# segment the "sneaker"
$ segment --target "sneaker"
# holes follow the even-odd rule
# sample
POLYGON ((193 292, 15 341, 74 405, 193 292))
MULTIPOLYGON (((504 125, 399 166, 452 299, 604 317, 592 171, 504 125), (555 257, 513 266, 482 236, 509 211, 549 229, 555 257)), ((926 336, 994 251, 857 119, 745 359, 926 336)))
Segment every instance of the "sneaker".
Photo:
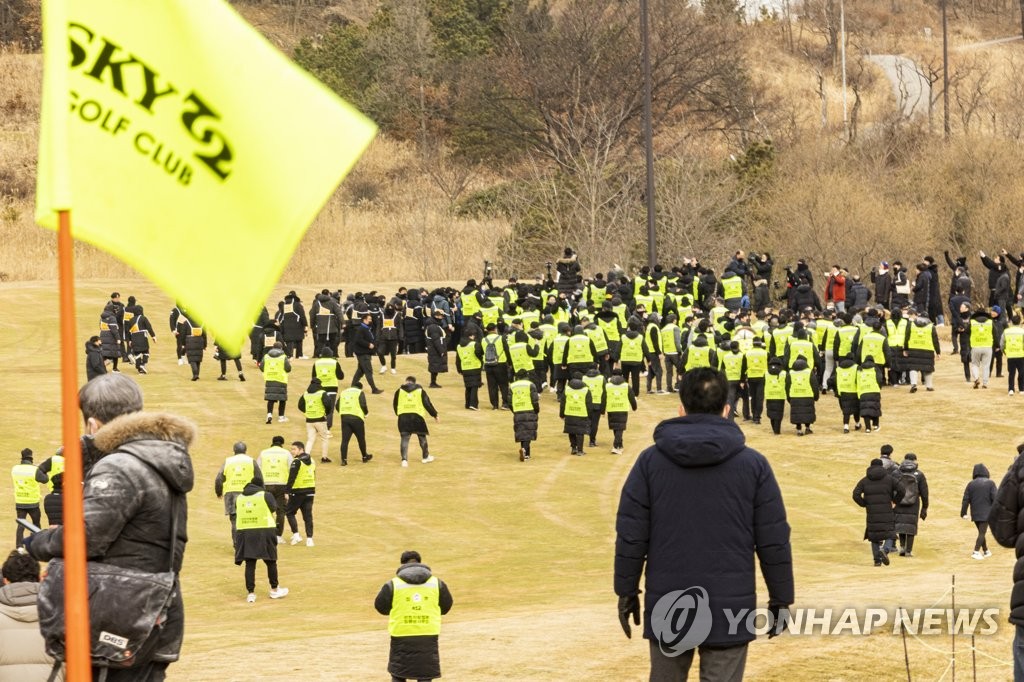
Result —
POLYGON ((797 429, 796 434, 798 436, 803 436, 804 434, 803 430, 801 429, 797 429))
POLYGON ((808 435, 811 435, 813 432, 811 427, 809 425, 804 432, 808 435))
MULTIPOLYGON (((191 381, 198 381, 200 377, 198 376, 193 376, 191 379, 191 381)), ((118 372, 118 370, 114 370, 114 372, 118 372)))
POLYGON ((282 415, 278 417, 278 422, 282 423, 288 421, 288 419, 287 417, 282 415))
POLYGON ((428 384, 428 387, 433 388, 441 388, 443 387, 439 384, 435 382, 431 382, 433 383, 428 384))
POLYGON ((303 355, 298 358, 298 359, 303 360, 307 360, 310 358, 307 356, 303 355))
POLYGON ((528 453, 525 457, 524 461, 530 461, 531 458, 529 454, 528 453))
POLYGON ((912 393, 916 393, 918 389, 917 385, 916 384, 912 384, 909 392, 912 393))
MULTIPOLYGON (((333 433, 329 430, 328 430, 325 435, 325 439, 326 437, 328 439, 333 438, 333 433)), ((330 429, 330 426, 328 426, 328 429, 330 429)))
POLYGON ((254 593, 250 593, 247 595, 246 602, 249 603, 255 603, 256 599, 256 594, 254 593))
POLYGON ((848 434, 850 431, 849 426, 848 424, 844 424, 843 428, 843 432, 844 434, 848 434))
POLYGON ((271 413, 268 413, 266 419, 266 424, 271 424, 273 419, 273 417, 271 413))
POLYGON ((407 468, 408 466, 408 462, 407 460, 403 460, 401 461, 401 465, 403 468, 407 468))
POLYGON ((281 536, 277 536, 277 544, 281 545, 286 543, 285 539, 281 536))
POLYGON ((890 560, 887 554, 888 553, 883 552, 881 555, 881 560, 882 564, 886 565, 890 565, 890 560))
POLYGON ((993 553, 989 550, 985 550, 983 553, 984 557, 990 557, 992 554, 993 553))
POLYGON ((435 461, 435 457, 431 455, 426 456, 428 457, 422 458, 422 463, 426 464, 435 461))
POLYGON ((473 411, 478 411, 478 407, 474 406, 470 406, 470 407, 466 408, 473 411))
POLYGON ((373 459, 373 455, 371 453, 361 457, 363 463, 367 463, 373 459))
POLYGON ((392 368, 390 371, 392 375, 393 375, 397 374, 396 369, 392 368))
POLYGON ((668 395, 668 391, 662 390, 660 389, 656 391, 656 395, 668 395))
POLYGON ((293 533, 292 538, 291 536, 290 544, 294 546, 295 545, 299 544, 302 540, 301 536, 297 533, 293 533))
POLYGON ((148 372, 145 366, 139 366, 138 370, 140 374, 148 374, 148 372))
POLYGON ((332 461, 333 460, 328 457, 321 457, 320 460, 321 463, 331 463, 332 461))
POLYGON ((582 448, 578 450, 577 454, 580 456, 582 456, 586 454, 585 452, 582 448))
POLYGON ((862 428, 862 424, 860 422, 856 422, 854 426, 854 430, 859 430, 862 428))
POLYGON ((526 457, 525 450, 523 447, 519 448, 519 460, 520 462, 524 462, 526 457))
POLYGON ((244 373, 239 373, 238 377, 240 382, 245 382, 246 380, 244 373))
POLYGON ((912 553, 908 551, 904 554, 901 554, 901 555, 909 558, 913 557, 912 553))
POLYGON ((591 440, 588 445, 590 447, 596 447, 598 446, 596 441, 592 440, 591 440))
POLYGON ((343 466, 348 466, 348 464, 347 459, 342 459, 340 463, 340 466, 345 467, 343 466))
POLYGON ((880 425, 876 425, 874 428, 874 432, 876 432, 880 431, 880 425))
POLYGON ((510 411, 511 409, 512 408, 508 405, 502 405, 500 409, 503 410, 510 411))
POLYGON ((869 433, 872 431, 871 427, 865 427, 864 430, 865 433, 869 433))
POLYGON ((977 560, 982 560, 986 557, 979 551, 976 550, 972 553, 971 558, 977 560))
POLYGON ((988 388, 987 384, 983 384, 982 387, 982 389, 986 389, 988 388))
POLYGON ((617 455, 619 455, 623 452, 622 448, 612 448, 611 453, 617 455))
POLYGON ((926 391, 931 392, 933 392, 935 389, 932 387, 926 387, 926 391))
POLYGON ((185 363, 185 359, 186 358, 182 357, 178 359, 178 364, 179 366, 183 366, 185 363))
POLYGON ((550 387, 549 390, 549 392, 553 394, 558 392, 556 387, 550 387))
POLYGON ((227 379, 225 375, 220 375, 217 380, 220 381, 226 381, 227 379))
POLYGON ((572 448, 571 449, 571 453, 569 453, 573 456, 577 456, 579 454, 576 448, 574 447, 572 448))
POLYGON ((387 367, 385 366, 381 366, 378 373, 383 374, 387 372, 387 367))
POLYGON ((278 587, 270 590, 269 594, 270 598, 275 599, 279 599, 285 597, 289 593, 289 589, 284 587, 278 587))
POLYGON ((1014 390, 1012 389, 1011 388, 1008 392, 1008 396, 1013 396, 1014 394, 1014 390))
POLYGON ((306 541, 306 546, 309 547, 313 547, 315 546, 313 538, 307 538, 306 541))
POLYGON ((978 389, 980 384, 980 380, 975 379, 973 383, 973 389, 978 389))

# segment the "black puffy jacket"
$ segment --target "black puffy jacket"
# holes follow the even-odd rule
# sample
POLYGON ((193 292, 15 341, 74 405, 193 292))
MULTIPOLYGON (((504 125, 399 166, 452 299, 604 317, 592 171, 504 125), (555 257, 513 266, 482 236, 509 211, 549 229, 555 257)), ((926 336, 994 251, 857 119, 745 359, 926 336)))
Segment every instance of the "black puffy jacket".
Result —
POLYGON ((972 481, 966 485, 962 502, 961 516, 966 516, 970 507, 971 520, 977 522, 987 522, 996 496, 996 485, 990 478, 989 470, 983 464, 979 463, 974 466, 972 481))
MULTIPOLYGON (((388 671, 395 678, 432 679, 441 677, 441 673, 438 646, 438 635, 421 635, 419 636, 391 637, 388 671)), ((406 583, 416 585, 425 583, 432 575, 429 567, 419 563, 408 563, 399 567, 395 574, 406 583)), ((392 581, 388 581, 382 587, 375 600, 375 609, 383 615, 390 615, 393 601, 394 589, 392 581)), ((438 580, 440 610, 442 615, 447 614, 453 605, 453 600, 448 587, 443 581, 438 580)))
POLYGON ((899 481, 891 475, 883 465, 874 465, 867 468, 865 477, 858 482, 852 494, 853 500, 860 506, 866 509, 866 525, 864 539, 874 542, 878 542, 895 537, 893 506, 903 496, 903 488, 899 481))
POLYGON ((1015 549, 1016 562, 1012 573, 1014 582, 1010 597, 1011 612, 1008 621, 1017 625, 1024 625, 1024 456, 1019 455, 1011 465, 999 486, 988 520, 994 537, 1001 546, 1015 549))

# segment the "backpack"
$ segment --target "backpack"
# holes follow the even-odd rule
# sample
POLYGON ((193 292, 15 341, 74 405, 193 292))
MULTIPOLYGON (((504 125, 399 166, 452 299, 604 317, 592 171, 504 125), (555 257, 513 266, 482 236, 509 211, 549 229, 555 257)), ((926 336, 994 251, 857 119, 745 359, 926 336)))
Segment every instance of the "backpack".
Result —
POLYGON ((901 472, 901 476, 904 487, 904 493, 899 505, 908 506, 917 504, 919 498, 918 481, 917 477, 914 472, 901 472))
POLYGON ((484 365, 493 366, 498 364, 498 351, 496 345, 496 338, 485 339, 484 346, 484 365))

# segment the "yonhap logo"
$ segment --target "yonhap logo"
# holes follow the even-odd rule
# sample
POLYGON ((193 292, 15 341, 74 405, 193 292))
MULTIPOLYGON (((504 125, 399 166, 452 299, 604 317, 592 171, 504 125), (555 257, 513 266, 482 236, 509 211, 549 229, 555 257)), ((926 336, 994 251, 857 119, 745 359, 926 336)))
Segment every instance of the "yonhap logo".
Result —
POLYGON ((674 657, 697 647, 704 642, 710 633, 713 619, 706 590, 698 585, 664 594, 656 603, 651 613, 651 628, 658 641, 660 650, 665 656, 674 657))

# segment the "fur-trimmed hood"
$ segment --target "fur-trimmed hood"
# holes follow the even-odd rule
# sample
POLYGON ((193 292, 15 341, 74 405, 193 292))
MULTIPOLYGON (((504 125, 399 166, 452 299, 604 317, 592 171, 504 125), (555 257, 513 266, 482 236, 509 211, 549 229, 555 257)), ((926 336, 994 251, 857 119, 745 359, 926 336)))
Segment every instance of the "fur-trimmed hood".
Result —
POLYGON ((130 454, 158 471, 169 485, 181 492, 188 492, 194 486, 194 474, 188 448, 197 438, 197 428, 191 421, 168 413, 137 412, 117 417, 99 429, 93 439, 93 445, 103 456, 115 452, 130 454))

